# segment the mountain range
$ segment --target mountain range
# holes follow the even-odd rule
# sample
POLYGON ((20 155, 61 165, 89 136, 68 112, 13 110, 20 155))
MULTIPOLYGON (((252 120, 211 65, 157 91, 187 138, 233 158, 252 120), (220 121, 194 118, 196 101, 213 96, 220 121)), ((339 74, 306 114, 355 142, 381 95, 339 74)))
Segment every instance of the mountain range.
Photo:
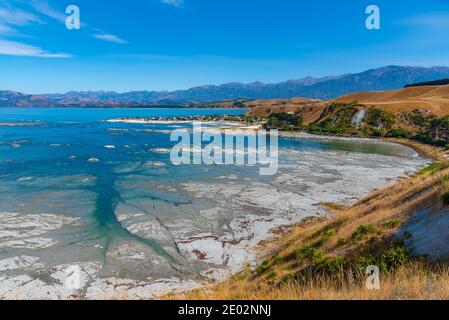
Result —
POLYGON ((281 98, 286 99, 296 97, 314 98, 324 100, 331 99, 354 92, 391 90, 402 88, 406 85, 449 78, 449 67, 429 67, 388 66, 355 74, 348 74, 318 78, 310 77, 271 84, 256 82, 245 84, 236 82, 219 85, 207 85, 195 87, 186 90, 168 91, 135 91, 123 93, 119 93, 112 91, 73 91, 61 94, 30 95, 11 91, 0 91, 0 107, 138 107, 162 105, 192 105, 205 102, 244 99, 248 100, 257 99, 272 99, 281 98))

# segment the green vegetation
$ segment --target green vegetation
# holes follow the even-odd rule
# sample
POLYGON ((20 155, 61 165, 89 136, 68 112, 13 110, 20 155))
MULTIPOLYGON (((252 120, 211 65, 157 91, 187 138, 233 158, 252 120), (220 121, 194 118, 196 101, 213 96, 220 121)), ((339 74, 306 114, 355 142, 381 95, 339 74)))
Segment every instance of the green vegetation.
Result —
POLYGON ((449 116, 445 116, 445 117, 434 119, 414 138, 422 142, 438 146, 446 147, 447 149, 449 142, 449 116))
POLYGON ((270 261, 266 260, 262 263, 262 264, 257 267, 256 272, 256 273, 260 275, 264 273, 269 269, 271 264, 270 261))
MULTIPOLYGON (((304 130, 314 133, 323 133, 344 135, 383 137, 412 139, 429 144, 449 148, 449 116, 438 118, 431 114, 425 114, 421 111, 417 109, 408 112, 404 112, 398 115, 388 111, 373 107, 367 108, 360 105, 356 102, 348 103, 339 103, 333 103, 326 107, 319 119, 305 126, 303 124, 303 117, 299 114, 282 113, 276 114, 271 114, 268 119, 265 126, 268 129, 278 129, 286 131, 299 130, 304 130), (365 115, 362 120, 356 118, 356 114, 362 110, 367 110, 365 115)), ((244 121, 250 121, 250 119, 244 121)))
POLYGON ((406 130, 401 128, 395 128, 388 131, 388 132, 386 136, 388 137, 397 138, 404 138, 409 139, 413 138, 413 134, 406 130))
POLYGON ((265 125, 266 129, 277 129, 287 131, 297 130, 301 130, 303 121, 302 116, 288 113, 279 113, 277 114, 271 114, 268 119, 267 123, 265 125))
POLYGON ((449 162, 433 162, 426 167, 420 170, 416 175, 417 176, 419 176, 431 172, 429 173, 433 174, 444 169, 449 168, 449 162))
POLYGON ((318 247, 324 244, 330 240, 334 235, 336 231, 337 231, 343 226, 346 221, 346 219, 339 219, 335 221, 328 224, 324 227, 311 235, 304 240, 305 242, 309 242, 315 240, 320 237, 322 237, 317 241, 315 242, 313 246, 318 247))
POLYGON ((391 248, 387 249, 381 256, 378 262, 379 268, 384 271, 385 271, 402 266, 410 262, 411 258, 410 254, 406 246, 401 242, 399 242, 394 244, 391 248))
POLYGON ((402 220, 399 218, 394 218, 389 220, 388 220, 384 223, 383 223, 382 227, 385 229, 394 229, 398 227, 402 224, 402 220))
POLYGON ((300 259, 302 254, 302 250, 301 249, 297 249, 295 250, 289 254, 283 257, 283 261, 285 261, 286 262, 300 259))
POLYGON ((346 258, 339 256, 335 257, 328 257, 325 259, 319 264, 317 264, 313 266, 316 271, 319 271, 331 274, 336 274, 342 271, 343 271, 347 264, 346 258))
POLYGON ((274 272, 271 272, 268 274, 267 279, 272 280, 270 279, 274 279, 278 277, 277 273, 273 271, 274 272))
POLYGON ((281 281, 279 282, 287 284, 292 282, 296 280, 295 279, 294 274, 289 273, 282 277, 281 281))
POLYGON ((318 249, 313 246, 308 246, 310 247, 306 247, 299 249, 300 256, 306 260, 308 260, 312 265, 317 264, 325 260, 326 256, 324 252, 318 249))
MULTIPOLYGON (((288 255, 288 259, 284 258, 273 262, 272 267, 284 263, 288 260, 297 259, 287 270, 293 270, 286 273, 279 279, 279 283, 301 282, 306 280, 310 273, 316 275, 321 274, 343 282, 348 276, 354 279, 364 274, 367 267, 371 265, 375 265, 379 267, 382 272, 393 270, 408 264, 412 259, 410 254, 403 242, 394 242, 380 250, 375 244, 367 247, 365 251, 360 252, 358 255, 350 257, 326 255, 324 252, 312 246, 297 249, 288 255)), ((266 276, 267 279, 274 280, 279 278, 278 273, 272 270, 266 276)), ((374 231, 373 226, 365 227, 360 229, 365 234, 374 231)), ((268 271, 268 265, 265 261, 262 265, 265 266, 262 272, 256 273, 260 276, 268 271)), ((397 218, 394 223, 398 222, 397 218)), ((393 223, 393 219, 389 222, 393 223)))
POLYGON ((232 106, 238 108, 243 108, 245 107, 245 103, 241 101, 237 101, 233 103, 232 106))
POLYGON ((352 121, 354 117, 358 110, 355 103, 346 104, 342 103, 334 103, 327 107, 321 118, 316 122, 309 125, 306 129, 313 132, 319 132, 337 134, 357 134, 357 130, 352 121))
POLYGON ((375 234, 378 231, 376 226, 372 224, 368 224, 370 225, 360 225, 357 229, 351 236, 353 242, 357 242, 362 240, 366 238, 369 235, 375 234))
POLYGON ((378 137, 387 136, 387 134, 396 136, 398 135, 402 136, 407 133, 402 131, 398 132, 391 129, 396 121, 394 115, 390 112, 375 108, 366 109, 366 113, 360 123, 357 123, 356 118, 357 113, 363 110, 356 102, 348 104, 342 103, 334 103, 327 107, 322 116, 319 120, 309 125, 305 129, 311 132, 315 132, 335 134, 355 135, 360 136, 374 136, 378 137))
POLYGON ((335 233, 332 231, 327 231, 323 236, 314 243, 313 242, 312 246, 318 248, 322 246, 331 240, 335 233))
POLYGON ((442 200, 445 205, 449 205, 449 192, 446 192, 442 194, 442 200))
POLYGON ((432 120, 436 119, 437 118, 433 115, 425 115, 419 110, 415 109, 406 115, 406 120, 411 124, 418 127, 424 127, 429 125, 432 120))
POLYGON ((370 108, 367 113, 366 119, 364 121, 369 125, 378 130, 383 129, 390 129, 394 123, 394 115, 390 112, 375 108, 370 108))

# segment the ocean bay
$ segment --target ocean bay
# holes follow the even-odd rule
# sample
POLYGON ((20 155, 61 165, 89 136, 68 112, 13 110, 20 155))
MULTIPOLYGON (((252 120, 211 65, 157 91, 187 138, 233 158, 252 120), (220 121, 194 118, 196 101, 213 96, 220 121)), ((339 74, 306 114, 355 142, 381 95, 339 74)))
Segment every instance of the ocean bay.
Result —
POLYGON ((221 280, 257 260, 256 244, 268 237, 272 228, 297 222, 305 217, 326 214, 320 202, 351 203, 363 195, 429 163, 409 148, 393 144, 357 140, 339 141, 289 137, 279 139, 279 172, 273 177, 261 177, 256 167, 204 165, 172 166, 168 152, 175 143, 170 142, 170 131, 176 128, 189 127, 186 123, 116 123, 104 121, 119 117, 164 117, 242 113, 232 110, 146 109, 0 109, 0 122, 9 124, 0 127, 0 290, 0 297, 49 298, 83 297, 88 298, 147 298, 176 289, 192 288, 212 280, 221 280), (79 266, 83 272, 79 290, 68 289, 64 282, 64 270, 71 265, 79 266))

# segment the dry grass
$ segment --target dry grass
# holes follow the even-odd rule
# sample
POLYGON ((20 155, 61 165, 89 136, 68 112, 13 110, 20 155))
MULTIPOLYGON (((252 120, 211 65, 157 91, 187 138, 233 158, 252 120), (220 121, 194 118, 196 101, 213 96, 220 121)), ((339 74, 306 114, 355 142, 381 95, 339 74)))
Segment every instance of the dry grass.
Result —
POLYGON ((338 287, 327 278, 315 278, 306 285, 295 283, 273 286, 267 283, 262 283, 255 285, 253 281, 243 280, 239 281, 233 280, 209 290, 200 290, 175 297, 179 299, 208 300, 394 300, 398 299, 409 300, 449 299, 449 268, 442 268, 430 272, 418 264, 412 264, 389 273, 382 274, 380 290, 368 290, 363 282, 348 283, 343 287, 338 287))
POLYGON ((266 117, 273 113, 281 113, 288 112, 299 113, 302 115, 304 123, 308 124, 319 119, 325 107, 329 103, 314 99, 294 98, 292 99, 257 100, 248 102, 245 105, 250 109, 246 115, 250 117, 266 117))
MULTIPOLYGON (((436 265, 424 259, 412 258, 403 264, 383 270, 381 277, 381 290, 366 290, 364 269, 356 269, 357 261, 374 253, 381 257, 393 247, 394 240, 392 235, 401 236, 398 232, 402 224, 415 212, 429 207, 436 208, 442 207, 441 194, 449 190, 449 165, 434 165, 408 179, 400 181, 386 188, 372 193, 349 208, 327 203, 323 204, 326 208, 334 213, 331 219, 309 219, 293 227, 283 236, 273 242, 264 242, 261 247, 265 261, 255 270, 248 270, 223 283, 181 295, 169 296, 170 299, 271 299, 449 299, 449 264, 436 265), (345 265, 332 274, 326 269, 314 267, 342 259, 345 265), (303 254, 308 247, 313 253, 310 257, 303 254)), ((440 149, 434 149, 434 155, 443 156, 440 149)))
POLYGON ((449 85, 444 86, 433 86, 411 87, 398 90, 394 90, 371 92, 366 92, 354 93, 337 98, 335 101, 348 103, 354 101, 369 106, 375 106, 394 113, 398 113, 415 109, 432 112, 434 114, 438 116, 446 116, 449 112, 449 85))

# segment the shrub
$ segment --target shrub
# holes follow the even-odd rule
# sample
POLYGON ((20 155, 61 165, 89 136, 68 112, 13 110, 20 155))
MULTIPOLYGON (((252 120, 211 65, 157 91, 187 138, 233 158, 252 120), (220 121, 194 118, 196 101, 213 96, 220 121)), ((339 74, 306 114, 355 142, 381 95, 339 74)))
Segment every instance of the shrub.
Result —
POLYGON ((411 139, 413 136, 413 134, 404 129, 400 128, 394 128, 396 129, 392 129, 387 133, 387 137, 398 138, 402 138, 411 139))
POLYGON ((335 274, 343 270, 344 270, 345 267, 347 263, 344 257, 332 257, 334 258, 329 258, 325 260, 322 264, 322 268, 323 270, 332 274, 335 274))
POLYGON ((303 119, 301 115, 298 115, 286 113, 280 113, 276 114, 271 114, 268 119, 266 126, 267 128, 272 129, 291 130, 296 129, 301 127, 303 122, 303 119))
POLYGON ((328 224, 321 229, 317 231, 305 239, 305 242, 307 242, 317 238, 323 235, 323 234, 328 236, 329 237, 333 236, 334 232, 338 230, 343 226, 347 219, 340 219, 335 221, 328 224))
POLYGON ((449 205, 449 191, 442 194, 442 200, 445 205, 449 205))
POLYGON ((366 123, 376 128, 384 128, 389 129, 393 125, 394 119, 394 115, 390 112, 379 109, 374 108, 370 108, 372 109, 369 109, 366 118, 366 123))
POLYGON ((288 284, 289 283, 294 281, 295 280, 295 276, 292 274, 288 274, 284 276, 283 276, 281 280, 281 282, 288 284))
POLYGON ((393 229, 400 226, 402 222, 403 221, 399 218, 393 218, 395 219, 391 219, 385 222, 382 226, 385 229, 393 229))
POLYGON ((293 242, 292 241, 288 241, 284 246, 284 249, 287 249, 293 245, 293 242))
POLYGON ((363 225, 359 226, 355 232, 353 233, 351 237, 354 242, 357 242, 365 238, 367 235, 372 234, 377 232, 377 229, 375 225, 371 224, 367 225, 363 225))
POLYGON ((314 250, 310 256, 312 263, 315 264, 319 263, 325 259, 326 259, 325 253, 319 250, 314 250))
POLYGON ((325 243, 329 242, 332 237, 334 236, 334 232, 332 231, 327 231, 320 239, 313 244, 312 245, 313 247, 318 248, 325 244, 325 243))
POLYGON ((365 272, 365 270, 368 266, 375 265, 378 263, 376 257, 375 257, 373 255, 369 255, 365 256, 359 256, 355 263, 356 268, 360 270, 361 272, 365 272))
POLYGON ((446 116, 442 118, 433 118, 430 122, 415 138, 420 141, 426 143, 444 147, 448 144, 449 140, 449 116, 446 116))
POLYGON ((383 270, 388 270, 402 266, 410 262, 410 254, 408 250, 402 242, 398 242, 392 247, 386 250, 382 255, 380 260, 379 267, 383 270))
POLYGON ((245 107, 245 104, 244 103, 240 101, 237 101, 233 103, 233 106, 236 107, 241 108, 245 107))
POLYGON ((296 262, 295 262, 290 265, 289 266, 290 269, 295 269, 300 268, 302 264, 300 264, 302 263, 298 261, 296 262))
POLYGON ((308 258, 311 262, 312 264, 316 264, 322 261, 326 258, 324 253, 318 249, 312 246, 308 247, 307 247, 299 249, 298 253, 299 253, 306 258, 308 258))
POLYGON ((384 136, 384 132, 382 130, 378 129, 372 129, 371 135, 375 137, 380 137, 384 136))
POLYGON ((420 127, 427 125, 432 119, 433 121, 432 116, 424 116, 420 110, 413 110, 410 114, 409 119, 411 123, 412 124, 416 126, 422 126, 420 127))
POLYGON ((262 264, 257 267, 256 272, 259 276, 260 275, 266 272, 270 267, 270 262, 267 260, 265 260, 262 264))
POLYGON ((289 261, 296 260, 300 259, 303 253, 302 249, 297 249, 295 250, 289 254, 283 257, 283 261, 289 261))
POLYGON ((449 162, 435 162, 433 163, 432 163, 426 167, 420 170, 417 174, 417 175, 421 175, 429 172, 433 174, 434 173, 447 168, 449 167, 449 162))

